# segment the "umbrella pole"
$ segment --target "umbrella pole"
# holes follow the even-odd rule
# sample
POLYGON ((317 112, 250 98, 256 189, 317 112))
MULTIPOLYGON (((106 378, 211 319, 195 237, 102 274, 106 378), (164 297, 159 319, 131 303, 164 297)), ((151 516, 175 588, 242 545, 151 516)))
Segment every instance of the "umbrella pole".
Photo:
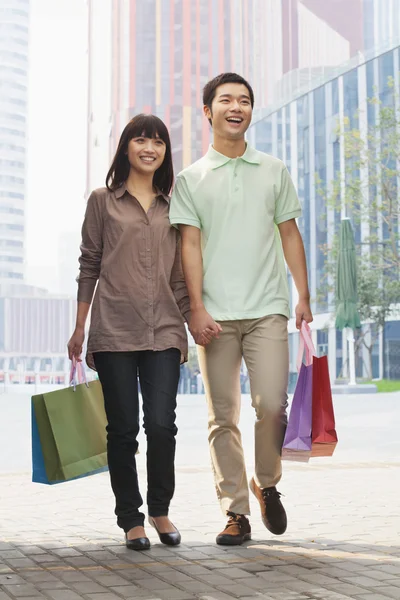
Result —
POLYGON ((352 329, 348 328, 348 332, 347 339, 349 346, 349 385, 356 385, 355 364, 355 342, 354 333, 352 329))

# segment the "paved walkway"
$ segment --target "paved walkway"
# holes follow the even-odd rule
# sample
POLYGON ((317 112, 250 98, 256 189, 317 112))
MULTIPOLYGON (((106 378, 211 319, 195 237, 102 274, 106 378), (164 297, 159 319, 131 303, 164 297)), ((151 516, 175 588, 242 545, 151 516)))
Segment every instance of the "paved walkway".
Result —
MULTIPOLYGON (((334 463, 328 459, 316 459, 308 465, 285 463, 285 476, 280 487, 289 518, 288 533, 275 539, 262 526, 257 504, 253 502, 253 540, 237 550, 215 546, 215 536, 225 524, 217 504, 209 468, 178 467, 176 497, 171 515, 182 534, 183 542, 179 548, 168 548, 160 544, 149 526, 148 533, 153 544, 150 552, 138 553, 126 550, 113 516, 113 503, 107 474, 52 487, 31 484, 29 475, 0 475, 0 600, 18 599, 31 600, 117 600, 121 599, 164 600, 227 600, 231 598, 270 600, 344 600, 352 597, 361 600, 400 599, 400 463, 334 463)), ((144 455, 140 455, 141 481, 145 481, 143 467, 144 455)))

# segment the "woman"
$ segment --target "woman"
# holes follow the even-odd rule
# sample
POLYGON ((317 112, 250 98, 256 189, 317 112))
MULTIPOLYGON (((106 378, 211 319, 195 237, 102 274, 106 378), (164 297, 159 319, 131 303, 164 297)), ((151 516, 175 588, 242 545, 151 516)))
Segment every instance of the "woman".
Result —
POLYGON ((85 324, 95 288, 98 283, 93 302, 86 360, 90 367, 97 370, 103 391, 108 422, 107 431, 108 460, 112 487, 115 495, 117 522, 124 532, 128 549, 143 550, 151 546, 144 529, 144 514, 138 510, 143 503, 139 490, 135 456, 138 446, 139 419, 138 374, 143 401, 144 427, 147 439, 147 499, 149 520, 164 544, 175 545, 180 544, 180 534, 168 518, 169 505, 174 492, 175 422, 176 397, 181 361, 187 359, 187 338, 183 317, 189 321, 189 302, 182 271, 179 233, 169 225, 169 194, 174 180, 169 133, 165 125, 156 115, 138 115, 129 122, 122 133, 116 153, 106 179, 106 187, 93 191, 89 198, 82 233, 76 328, 68 344, 69 357, 79 358, 82 352, 85 324))

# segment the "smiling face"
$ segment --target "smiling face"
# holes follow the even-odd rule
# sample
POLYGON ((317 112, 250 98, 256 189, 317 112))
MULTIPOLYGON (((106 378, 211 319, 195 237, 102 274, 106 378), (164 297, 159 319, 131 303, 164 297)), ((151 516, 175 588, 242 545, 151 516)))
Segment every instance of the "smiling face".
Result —
POLYGON ((212 121, 214 136, 233 141, 242 139, 251 122, 252 114, 252 109, 249 91, 245 85, 237 83, 226 83, 219 86, 216 90, 215 96, 212 102, 211 109, 205 105, 204 110, 206 117, 212 121))
POLYGON ((128 160, 132 169, 138 173, 143 174, 153 174, 162 164, 164 160, 166 151, 166 145, 160 137, 151 138, 143 136, 132 138, 129 142, 127 152, 128 160))

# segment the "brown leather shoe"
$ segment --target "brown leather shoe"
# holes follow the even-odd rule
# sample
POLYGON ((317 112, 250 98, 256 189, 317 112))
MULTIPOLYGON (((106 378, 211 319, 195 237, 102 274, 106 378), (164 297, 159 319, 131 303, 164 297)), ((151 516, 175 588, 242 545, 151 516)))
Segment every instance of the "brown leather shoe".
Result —
POLYGON ((253 493, 259 502, 261 510, 262 519, 263 523, 268 530, 275 535, 281 535, 286 532, 287 524, 287 518, 285 510, 280 500, 281 494, 277 491, 276 487, 261 488, 257 486, 253 477, 250 483, 250 488, 253 493))
POLYGON ((251 539, 251 529, 249 521, 246 516, 237 514, 230 512, 226 512, 229 518, 225 529, 216 537, 216 543, 220 545, 241 545, 243 542, 251 539))

